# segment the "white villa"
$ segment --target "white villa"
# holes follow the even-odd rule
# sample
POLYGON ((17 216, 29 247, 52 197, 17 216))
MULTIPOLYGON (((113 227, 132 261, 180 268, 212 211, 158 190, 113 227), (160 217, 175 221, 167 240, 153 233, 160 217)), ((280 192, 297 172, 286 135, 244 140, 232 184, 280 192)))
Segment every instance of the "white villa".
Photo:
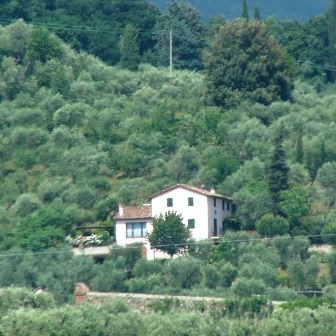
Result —
POLYGON ((185 184, 178 184, 172 187, 168 187, 157 193, 151 197, 151 204, 145 204, 141 206, 129 206, 119 205, 119 213, 114 217, 116 221, 116 244, 123 246, 137 242, 145 243, 147 250, 147 259, 153 259, 160 254, 152 250, 148 241, 145 235, 152 230, 152 219, 169 211, 174 211, 182 216, 183 221, 191 230, 193 239, 198 240, 206 239, 223 235, 225 230, 224 223, 224 219, 228 217, 232 214, 232 198, 218 194, 213 190, 209 190, 185 184))

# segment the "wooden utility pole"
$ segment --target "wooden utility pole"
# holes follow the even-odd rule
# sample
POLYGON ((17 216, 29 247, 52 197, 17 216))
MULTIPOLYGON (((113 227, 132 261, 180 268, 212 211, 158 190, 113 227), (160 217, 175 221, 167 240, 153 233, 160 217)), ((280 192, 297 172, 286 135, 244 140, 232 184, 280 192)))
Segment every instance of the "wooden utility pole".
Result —
POLYGON ((170 31, 170 49, 169 47, 170 53, 169 57, 170 63, 169 61, 170 65, 170 74, 173 70, 173 52, 172 48, 173 50, 172 39, 173 35, 172 32, 172 28, 170 31))

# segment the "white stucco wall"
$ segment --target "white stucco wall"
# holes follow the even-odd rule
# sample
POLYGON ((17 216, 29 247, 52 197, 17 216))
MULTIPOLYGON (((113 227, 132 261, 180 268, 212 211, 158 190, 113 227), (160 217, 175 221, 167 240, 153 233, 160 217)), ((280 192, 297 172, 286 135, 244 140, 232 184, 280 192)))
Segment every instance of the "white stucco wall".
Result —
POLYGON ((146 226, 147 232, 151 232, 152 230, 152 223, 150 219, 118 219, 116 222, 116 227, 115 231, 116 235, 116 243, 119 245, 124 246, 128 244, 137 243, 146 243, 147 241, 148 240, 144 237, 134 238, 127 238, 126 233, 126 223, 145 222, 146 222, 146 226))
POLYGON ((215 236, 214 227, 214 220, 216 217, 217 221, 217 236, 223 235, 223 220, 231 215, 232 209, 232 205, 230 201, 229 200, 218 197, 216 197, 216 206, 214 206, 214 197, 209 197, 208 200, 208 221, 209 225, 208 229, 211 237, 215 236), (227 202, 230 202, 230 210, 227 210, 227 202), (224 210, 223 207, 223 200, 224 202, 224 210))
POLYGON ((187 225, 189 219, 195 219, 195 228, 191 230, 193 238, 197 240, 209 238, 208 223, 208 206, 207 197, 198 193, 182 188, 176 188, 165 193, 157 196, 152 199, 152 213, 153 217, 158 216, 165 213, 169 211, 175 211, 182 216, 183 222, 187 225), (167 198, 173 198, 173 207, 167 207, 167 198), (188 206, 188 198, 193 196, 194 206, 188 206))

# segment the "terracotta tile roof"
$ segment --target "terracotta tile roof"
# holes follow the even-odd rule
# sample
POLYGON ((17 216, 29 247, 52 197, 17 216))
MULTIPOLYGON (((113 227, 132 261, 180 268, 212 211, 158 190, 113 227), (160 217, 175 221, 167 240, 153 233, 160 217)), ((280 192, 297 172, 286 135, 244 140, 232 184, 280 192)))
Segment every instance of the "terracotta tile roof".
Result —
POLYGON ((229 200, 233 200, 230 197, 219 194, 218 194, 214 191, 210 191, 206 189, 186 184, 177 184, 177 185, 163 189, 163 190, 151 196, 151 199, 177 188, 183 188, 206 196, 210 196, 215 197, 228 199, 229 200))
POLYGON ((123 213, 121 216, 120 211, 114 217, 114 219, 140 219, 151 218, 152 214, 151 205, 143 205, 141 206, 123 206, 123 213))

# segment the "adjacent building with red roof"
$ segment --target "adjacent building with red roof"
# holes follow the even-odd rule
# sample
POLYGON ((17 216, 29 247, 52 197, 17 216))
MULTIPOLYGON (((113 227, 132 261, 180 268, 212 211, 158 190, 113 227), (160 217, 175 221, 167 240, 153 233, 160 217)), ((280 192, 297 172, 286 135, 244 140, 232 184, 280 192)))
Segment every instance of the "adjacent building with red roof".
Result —
POLYGON ((147 237, 147 233, 152 231, 152 222, 153 218, 162 214, 172 211, 176 212, 182 216, 184 224, 189 227, 195 240, 201 240, 219 236, 224 234, 225 230, 224 220, 232 214, 232 198, 216 193, 215 190, 210 190, 186 184, 178 184, 171 187, 167 187, 155 194, 150 199, 152 203, 139 206, 130 206, 120 205, 118 214, 114 218, 116 221, 116 241, 118 245, 125 245, 137 242, 143 243, 147 245, 147 255, 149 259, 153 259, 155 255, 151 249, 147 237))

